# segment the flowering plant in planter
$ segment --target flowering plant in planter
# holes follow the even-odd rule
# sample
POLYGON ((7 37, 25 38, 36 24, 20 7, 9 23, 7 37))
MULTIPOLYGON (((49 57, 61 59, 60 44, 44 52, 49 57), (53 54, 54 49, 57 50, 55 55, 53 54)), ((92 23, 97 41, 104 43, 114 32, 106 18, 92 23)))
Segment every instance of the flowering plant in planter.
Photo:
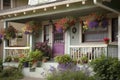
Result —
POLYGON ((48 44, 48 40, 44 42, 36 42, 35 47, 35 49, 39 50, 43 52, 43 56, 45 57, 49 57, 50 60, 51 54, 51 49, 49 45, 48 44))
POLYGON ((105 38, 103 39, 106 44, 108 44, 110 39, 109 38, 105 38))
POLYGON ((2 38, 3 40, 4 34, 2 30, 1 29, 0 34, 0 45, 2 42, 2 38))
POLYGON ((33 21, 28 21, 30 22, 27 22, 23 28, 23 32, 26 34, 32 34, 37 35, 39 31, 39 27, 37 22, 33 21))
POLYGON ((8 39, 16 38, 16 36, 17 30, 12 26, 10 26, 4 30, 4 39, 10 40, 8 39))
POLYGON ((69 29, 71 26, 75 25, 76 20, 72 17, 65 17, 67 18, 63 18, 59 20, 55 23, 56 29, 57 31, 61 30, 65 31, 69 29))
POLYGON ((91 28, 95 28, 99 27, 99 26, 104 28, 108 26, 108 17, 107 19, 106 15, 93 13, 91 14, 87 16, 86 15, 87 19, 85 20, 83 20, 83 29, 88 30, 86 29, 91 28), (85 26, 89 27, 87 28, 85 28, 85 26))

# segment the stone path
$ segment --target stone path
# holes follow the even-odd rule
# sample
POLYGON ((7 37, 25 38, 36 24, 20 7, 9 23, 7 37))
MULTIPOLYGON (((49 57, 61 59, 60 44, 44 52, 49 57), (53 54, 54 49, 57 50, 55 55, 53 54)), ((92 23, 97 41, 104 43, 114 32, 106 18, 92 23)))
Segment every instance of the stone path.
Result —
POLYGON ((25 77, 22 79, 20 80, 45 80, 43 79, 37 78, 25 77))

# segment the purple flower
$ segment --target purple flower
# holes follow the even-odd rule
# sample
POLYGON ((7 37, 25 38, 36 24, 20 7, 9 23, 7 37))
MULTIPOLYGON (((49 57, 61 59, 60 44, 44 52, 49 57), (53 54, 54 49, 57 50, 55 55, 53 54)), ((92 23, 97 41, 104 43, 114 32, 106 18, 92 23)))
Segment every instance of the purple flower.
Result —
POLYGON ((102 20, 101 26, 104 27, 104 28, 108 26, 108 22, 105 18, 104 20, 102 20))
POLYGON ((1 35, 0 33, 0 39, 4 38, 3 37, 2 33, 1 35))
POLYGON ((89 22, 89 27, 92 28, 98 27, 98 21, 93 21, 89 22))
POLYGON ((30 32, 26 31, 25 30, 25 34, 30 34, 30 32))

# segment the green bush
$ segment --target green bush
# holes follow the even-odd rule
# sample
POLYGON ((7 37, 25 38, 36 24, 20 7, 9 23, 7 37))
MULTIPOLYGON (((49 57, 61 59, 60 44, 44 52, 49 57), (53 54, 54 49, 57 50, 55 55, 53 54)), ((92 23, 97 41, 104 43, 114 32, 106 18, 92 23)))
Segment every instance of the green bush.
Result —
POLYGON ((2 60, 0 57, 0 73, 3 69, 2 60))
POLYGON ((120 62, 117 58, 113 58, 109 57, 108 58, 103 56, 97 59, 92 62, 93 69, 95 72, 96 73, 95 76, 97 80, 120 80, 120 62))
POLYGON ((79 71, 74 71, 76 72, 70 71, 66 71, 61 73, 59 72, 55 73, 48 76, 47 79, 48 80, 96 80, 92 77, 86 76, 83 72, 79 71))
POLYGON ((62 56, 57 56, 54 58, 56 62, 61 63, 65 63, 72 62, 72 60, 70 56, 68 55, 60 55, 62 56))
POLYGON ((23 78, 23 74, 22 74, 21 70, 20 70, 16 68, 10 67, 11 68, 4 69, 0 74, 0 80, 15 80, 23 78))
POLYGON ((34 50, 36 51, 31 51, 30 54, 30 58, 32 58, 34 60, 42 60, 43 52, 38 50, 34 50))

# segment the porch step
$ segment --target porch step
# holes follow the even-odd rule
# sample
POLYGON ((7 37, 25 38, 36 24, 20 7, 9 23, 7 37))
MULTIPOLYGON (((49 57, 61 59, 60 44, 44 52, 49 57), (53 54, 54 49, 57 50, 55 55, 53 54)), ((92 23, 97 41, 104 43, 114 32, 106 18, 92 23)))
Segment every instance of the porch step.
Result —
POLYGON ((42 78, 42 79, 46 77, 46 75, 51 71, 49 71, 51 66, 55 67, 56 68, 58 64, 59 63, 53 62, 45 62, 47 63, 43 63, 41 67, 36 67, 36 68, 32 70, 32 69, 29 68, 31 67, 25 68, 23 68, 23 73, 25 77, 29 77, 38 78, 42 78))

